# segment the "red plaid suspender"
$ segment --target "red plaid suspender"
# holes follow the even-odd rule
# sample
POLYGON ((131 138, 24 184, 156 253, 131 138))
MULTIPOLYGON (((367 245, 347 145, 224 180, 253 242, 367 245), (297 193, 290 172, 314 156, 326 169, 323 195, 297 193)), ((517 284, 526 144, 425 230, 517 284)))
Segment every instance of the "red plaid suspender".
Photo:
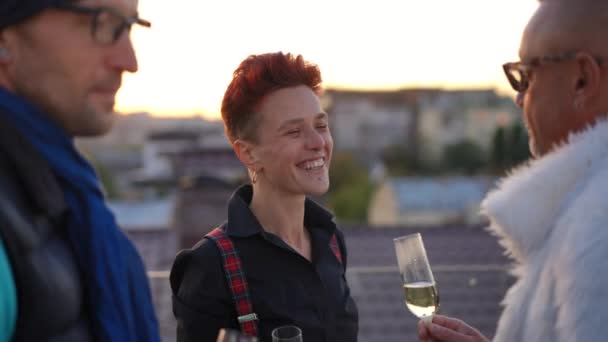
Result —
POLYGON ((216 228, 205 236, 215 242, 220 251, 223 261, 224 272, 237 310, 239 324, 243 333, 252 336, 258 336, 258 332, 257 325, 258 317, 253 311, 253 306, 250 298, 248 286, 245 275, 242 269, 242 264, 234 245, 222 228, 216 228))
MULTIPOLYGON (((205 236, 209 238, 217 245, 223 260, 224 271, 236 308, 241 331, 250 336, 258 336, 258 330, 257 326, 258 318, 254 312, 245 275, 242 269, 242 264, 234 245, 223 229, 217 227, 205 236)), ((333 234, 329 243, 330 247, 340 264, 342 264, 342 257, 335 233, 333 234)))
POLYGON ((332 251, 338 260, 341 265, 343 262, 342 257, 339 246, 338 245, 337 239, 335 234, 333 234, 330 240, 330 243, 329 243, 332 250, 332 251))

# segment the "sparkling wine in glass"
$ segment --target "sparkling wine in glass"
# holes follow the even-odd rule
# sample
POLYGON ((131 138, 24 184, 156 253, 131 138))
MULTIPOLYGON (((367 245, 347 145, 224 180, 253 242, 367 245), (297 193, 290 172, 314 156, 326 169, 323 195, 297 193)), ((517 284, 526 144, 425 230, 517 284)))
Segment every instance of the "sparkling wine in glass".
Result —
POLYGON ((419 233, 399 237, 394 239, 394 243, 400 272, 402 279, 406 306, 416 316, 424 320, 430 320, 439 307, 439 297, 436 285, 427 256, 420 232, 419 233))

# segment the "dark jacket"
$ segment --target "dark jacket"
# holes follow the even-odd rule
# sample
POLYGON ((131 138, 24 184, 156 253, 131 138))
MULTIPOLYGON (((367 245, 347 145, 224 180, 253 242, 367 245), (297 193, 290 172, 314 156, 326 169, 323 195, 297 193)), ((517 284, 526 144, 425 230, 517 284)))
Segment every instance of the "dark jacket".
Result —
MULTIPOLYGON (((337 229, 330 214, 311 200, 305 200, 305 226, 311 235, 312 263, 291 248, 275 235, 265 232, 249 208, 252 195, 251 186, 245 186, 236 191, 230 201, 228 211, 228 220, 224 227, 228 235, 234 243, 243 263, 243 269, 248 281, 254 310, 260 319, 259 329, 261 341, 270 341, 270 332, 280 325, 296 325, 302 329, 304 342, 352 342, 357 340, 358 326, 358 313, 345 278, 347 256, 342 233, 337 229), (329 241, 334 232, 337 237, 343 260, 342 265, 330 248, 329 241)), ((175 260, 170 277, 173 294, 173 310, 178 322, 177 341, 214 341, 221 327, 239 329, 235 307, 223 271, 220 253, 215 244, 209 239, 204 239, 192 249, 180 252, 175 260)))
POLYGON ((17 289, 18 309, 17 326, 13 341, 92 341, 90 330, 83 299, 83 288, 77 263, 70 244, 67 239, 65 220, 67 209, 61 190, 45 161, 19 133, 4 119, 0 109, 0 237, 4 242, 10 261, 17 289))

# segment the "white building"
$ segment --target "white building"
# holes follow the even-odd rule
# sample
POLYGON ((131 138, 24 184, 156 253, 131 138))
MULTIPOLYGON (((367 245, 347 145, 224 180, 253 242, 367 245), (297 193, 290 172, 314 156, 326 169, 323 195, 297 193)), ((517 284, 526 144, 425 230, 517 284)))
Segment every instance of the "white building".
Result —
POLYGON ((149 134, 143 147, 142 156, 143 167, 140 171, 139 176, 147 178, 173 178, 173 173, 172 166, 168 155, 176 153, 199 145, 200 133, 195 131, 183 131, 167 131, 157 132, 149 134))
POLYGON ((322 101, 330 115, 332 132, 337 150, 344 150, 357 153, 360 157, 370 160, 376 159, 385 148, 394 145, 405 146, 424 160, 433 163, 437 162, 441 159, 444 148, 448 145, 467 140, 478 143, 486 152, 491 144, 492 137, 497 127, 508 125, 519 118, 519 111, 511 99, 499 96, 493 89, 453 90, 431 89, 407 89, 391 91, 365 91, 333 90, 329 89, 324 95, 322 101))
POLYGON ((323 96, 323 102, 330 114, 332 133, 336 149, 356 152, 365 156, 376 156, 385 148, 392 145, 406 143, 411 137, 413 118, 412 108, 410 99, 404 91, 364 91, 328 90, 323 96))
POLYGON ((436 163, 442 158, 444 148, 448 145, 458 143, 466 140, 478 144, 484 151, 489 152, 494 134, 497 128, 507 126, 519 119, 518 111, 511 99, 499 96, 492 90, 460 91, 446 92, 437 97, 433 102, 423 104, 420 109, 419 126, 420 154, 427 162, 436 163))

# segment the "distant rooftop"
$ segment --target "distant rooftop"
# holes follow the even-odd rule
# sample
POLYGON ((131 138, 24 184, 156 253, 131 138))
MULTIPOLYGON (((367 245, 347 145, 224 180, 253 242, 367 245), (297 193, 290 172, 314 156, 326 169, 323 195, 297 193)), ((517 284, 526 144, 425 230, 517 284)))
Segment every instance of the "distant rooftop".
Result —
POLYGON ((150 231, 157 230, 168 230, 172 224, 175 202, 173 198, 164 198, 166 199, 150 200, 143 202, 117 201, 109 201, 108 205, 114 214, 118 224, 123 229, 129 231, 139 231, 146 230, 150 231))
POLYGON ((153 141, 178 140, 186 140, 195 141, 199 139, 201 132, 197 130, 193 130, 177 129, 172 130, 166 129, 168 130, 155 131, 148 133, 147 138, 148 140, 153 141))
POLYGON ((439 94, 443 91, 438 88, 422 88, 418 89, 409 89, 387 90, 367 90, 333 89, 328 89, 324 92, 324 96, 332 102, 339 99, 342 100, 369 100, 386 105, 410 105, 414 104, 420 95, 431 96, 439 94))
POLYGON ((500 97, 493 88, 481 88, 454 90, 450 90, 439 88, 410 88, 391 90, 367 90, 337 89, 331 88, 326 90, 324 94, 336 98, 349 99, 353 98, 357 99, 364 98, 385 103, 403 102, 404 101, 408 102, 422 98, 433 99, 440 96, 465 97, 494 98, 500 97))
POLYGON ((468 177, 449 177, 445 178, 415 177, 404 177, 402 178, 394 178, 389 181, 390 186, 394 188, 394 192, 398 200, 398 206, 400 211, 413 211, 422 209, 453 210, 465 209, 473 203, 478 204, 483 199, 487 192, 494 183, 494 179, 484 178, 476 179, 468 177))

